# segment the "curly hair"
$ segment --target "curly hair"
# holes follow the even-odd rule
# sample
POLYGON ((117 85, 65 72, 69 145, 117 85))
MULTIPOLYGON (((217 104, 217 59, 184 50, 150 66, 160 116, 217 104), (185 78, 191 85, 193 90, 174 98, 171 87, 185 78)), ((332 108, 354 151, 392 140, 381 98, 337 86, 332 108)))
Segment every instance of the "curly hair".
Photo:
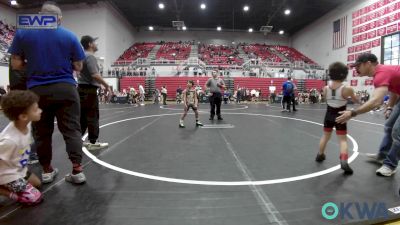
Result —
POLYGON ((330 63, 328 71, 330 79, 332 80, 343 81, 345 80, 348 74, 348 67, 343 63, 339 62, 335 62, 331 64, 330 63))
POLYGON ((14 90, 3 96, 2 97, 1 102, 1 106, 3 110, 6 117, 12 121, 17 121, 19 116, 22 114, 26 113, 29 108, 35 103, 39 102, 39 97, 34 93, 30 91, 24 90, 14 90))

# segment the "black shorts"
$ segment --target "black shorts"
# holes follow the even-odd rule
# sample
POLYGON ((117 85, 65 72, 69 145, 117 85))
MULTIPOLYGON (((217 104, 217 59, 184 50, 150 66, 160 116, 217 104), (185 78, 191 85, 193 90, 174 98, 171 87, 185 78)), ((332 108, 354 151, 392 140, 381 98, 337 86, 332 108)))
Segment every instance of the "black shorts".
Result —
POLYGON ((324 121, 324 131, 327 132, 332 132, 332 131, 335 126, 336 130, 336 134, 339 135, 346 135, 347 133, 347 125, 345 122, 344 124, 336 123, 335 121, 338 116, 340 116, 339 112, 341 111, 345 111, 346 110, 346 106, 341 107, 339 108, 335 108, 328 106, 327 109, 324 121))

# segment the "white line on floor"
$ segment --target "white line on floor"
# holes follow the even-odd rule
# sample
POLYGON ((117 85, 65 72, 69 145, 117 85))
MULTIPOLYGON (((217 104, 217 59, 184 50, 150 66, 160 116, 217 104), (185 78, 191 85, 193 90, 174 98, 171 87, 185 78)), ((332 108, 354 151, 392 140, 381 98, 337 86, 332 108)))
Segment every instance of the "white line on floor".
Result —
MULTIPOLYGON (((249 187, 252 192, 262 208, 270 223, 276 223, 280 225, 286 225, 287 223, 273 204, 269 198, 263 190, 258 186, 253 185, 249 185, 249 187), (278 219, 277 216, 280 218, 282 219, 278 219)), ((224 134, 220 131, 220 134, 225 143, 227 148, 233 156, 235 160, 236 165, 239 169, 244 177, 247 181, 251 181, 255 180, 254 176, 252 175, 250 171, 240 158, 236 153, 232 145, 227 139, 224 134)))

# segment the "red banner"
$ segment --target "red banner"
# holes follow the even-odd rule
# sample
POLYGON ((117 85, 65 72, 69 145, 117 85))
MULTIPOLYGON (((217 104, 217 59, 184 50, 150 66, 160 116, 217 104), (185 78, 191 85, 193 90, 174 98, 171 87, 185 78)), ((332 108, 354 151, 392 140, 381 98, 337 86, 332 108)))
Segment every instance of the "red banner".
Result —
MULTIPOLYGON (((382 36, 386 35, 386 27, 384 27, 377 30, 377 36, 382 36)), ((400 24, 399 25, 400 27, 400 24)))
POLYGON ((369 86, 367 85, 373 85, 373 80, 371 79, 366 79, 365 81, 365 85, 369 86))
POLYGON ((346 61, 350 62, 355 61, 355 59, 354 55, 348 55, 348 60, 346 61))
POLYGON ((392 24, 394 25, 387 26, 387 34, 389 34, 397 31, 398 25, 396 24, 392 24))
POLYGON ((357 86, 358 82, 358 80, 351 80, 351 86, 357 86))
POLYGON ((376 47, 380 46, 381 40, 380 38, 373 40, 372 43, 372 47, 376 47))

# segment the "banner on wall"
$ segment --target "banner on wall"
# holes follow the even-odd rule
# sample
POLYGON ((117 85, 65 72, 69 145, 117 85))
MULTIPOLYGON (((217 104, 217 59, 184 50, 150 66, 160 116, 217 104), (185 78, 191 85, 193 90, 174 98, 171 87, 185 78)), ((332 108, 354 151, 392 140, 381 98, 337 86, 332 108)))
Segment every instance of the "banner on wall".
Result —
POLYGON ((365 83, 366 86, 373 85, 373 80, 371 79, 367 79, 366 78, 365 83))

